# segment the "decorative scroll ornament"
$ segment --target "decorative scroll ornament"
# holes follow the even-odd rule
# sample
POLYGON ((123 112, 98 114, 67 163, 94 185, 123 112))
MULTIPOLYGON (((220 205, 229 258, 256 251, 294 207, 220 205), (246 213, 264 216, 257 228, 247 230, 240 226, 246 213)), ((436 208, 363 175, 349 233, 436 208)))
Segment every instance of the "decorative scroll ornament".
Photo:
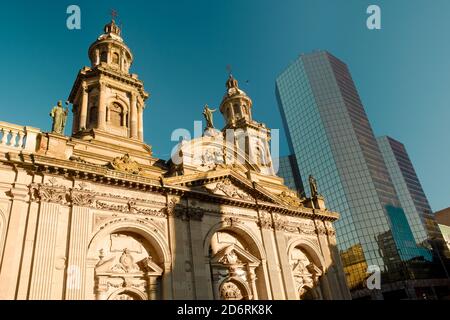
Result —
POLYGON ((130 160, 130 156, 128 153, 121 157, 116 157, 110 164, 111 167, 116 170, 132 174, 140 174, 142 170, 141 166, 135 161, 130 160))

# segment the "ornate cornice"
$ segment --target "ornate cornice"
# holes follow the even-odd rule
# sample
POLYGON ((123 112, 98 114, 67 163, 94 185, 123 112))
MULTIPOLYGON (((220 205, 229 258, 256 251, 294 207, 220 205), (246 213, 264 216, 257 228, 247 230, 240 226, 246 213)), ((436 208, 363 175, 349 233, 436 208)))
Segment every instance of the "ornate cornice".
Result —
MULTIPOLYGON (((54 175, 72 179, 79 179, 112 186, 146 192, 154 192, 162 195, 167 194, 187 198, 187 197, 213 203, 217 203, 256 210, 261 210, 273 212, 282 215, 296 217, 301 217, 331 221, 338 220, 339 214, 324 210, 314 210, 310 208, 302 207, 291 207, 275 203, 265 202, 264 198, 257 201, 250 201, 221 195, 217 195, 193 188, 190 186, 170 185, 162 183, 158 180, 139 175, 131 174, 110 169, 97 165, 73 161, 58 159, 54 159, 42 156, 33 155, 27 159, 17 160, 14 164, 25 167, 32 173, 41 173, 54 175)), ((57 201, 61 203, 64 199, 54 194, 43 195, 44 199, 52 199, 53 202, 57 201)), ((118 197, 111 195, 102 195, 108 197, 118 197)), ((133 199, 137 202, 141 202, 141 199, 133 199)), ((216 178, 217 182, 225 180, 216 178)), ((83 203, 84 199, 80 199, 79 203, 83 203)), ((86 198, 84 194, 79 197, 86 198)), ((122 199, 129 199, 126 196, 122 199)))

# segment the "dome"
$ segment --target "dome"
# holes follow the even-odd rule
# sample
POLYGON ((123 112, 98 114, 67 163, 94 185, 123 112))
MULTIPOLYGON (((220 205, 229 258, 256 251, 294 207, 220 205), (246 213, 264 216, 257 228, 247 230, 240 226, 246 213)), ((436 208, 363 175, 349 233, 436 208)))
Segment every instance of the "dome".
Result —
POLYGON ((117 25, 113 19, 111 22, 104 26, 104 33, 98 37, 98 41, 109 39, 117 40, 118 41, 123 42, 123 40, 121 37, 121 29, 117 25))
POLYGON ((250 99, 244 91, 240 89, 238 85, 238 81, 234 78, 232 74, 231 74, 226 82, 226 86, 227 90, 223 98, 222 104, 225 100, 226 100, 233 97, 240 96, 244 97, 250 100, 250 99))

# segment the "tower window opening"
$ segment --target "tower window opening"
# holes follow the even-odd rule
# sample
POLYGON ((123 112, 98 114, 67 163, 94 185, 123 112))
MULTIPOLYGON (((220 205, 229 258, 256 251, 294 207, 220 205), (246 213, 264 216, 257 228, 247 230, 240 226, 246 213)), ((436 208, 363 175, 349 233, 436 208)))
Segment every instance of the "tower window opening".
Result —
POLYGON ((235 104, 233 105, 234 111, 236 118, 240 118, 241 116, 240 109, 238 104, 235 104))
POLYGON ((100 62, 105 62, 106 64, 107 60, 107 52, 105 51, 103 51, 100 56, 100 62))
POLYGON ((110 124, 114 126, 118 127, 122 126, 124 117, 124 113, 123 109, 121 105, 115 102, 109 107, 110 117, 110 124))
POLYGON ((115 52, 114 52, 112 56, 112 63, 118 65, 119 63, 119 54, 115 52))

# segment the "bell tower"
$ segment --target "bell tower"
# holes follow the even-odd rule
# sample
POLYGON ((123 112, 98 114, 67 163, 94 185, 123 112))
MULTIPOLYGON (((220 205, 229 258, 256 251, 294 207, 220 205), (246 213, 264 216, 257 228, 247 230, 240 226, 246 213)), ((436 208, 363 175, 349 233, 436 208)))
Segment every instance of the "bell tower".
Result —
POLYGON ((73 106, 73 118, 72 135, 77 138, 105 136, 121 138, 131 139, 136 142, 143 142, 143 114, 145 107, 145 102, 149 95, 144 89, 143 83, 136 75, 129 72, 131 66, 133 62, 133 56, 131 51, 124 42, 121 36, 121 30, 114 19, 104 27, 104 31, 90 47, 88 53, 91 63, 91 67, 85 67, 80 71, 74 84, 68 100, 73 106))
POLYGON ((238 87, 238 82, 231 73, 226 83, 227 91, 221 103, 220 110, 223 115, 225 119, 226 124, 226 128, 234 128, 238 126, 241 126, 252 121, 251 112, 252 104, 252 100, 248 97, 246 93, 238 87))
POLYGON ((244 91, 239 88, 238 82, 231 73, 226 83, 226 92, 221 102, 220 109, 225 121, 225 126, 223 130, 225 135, 233 134, 235 147, 245 154, 247 158, 259 171, 262 175, 274 175, 273 165, 269 146, 270 136, 270 129, 263 124, 253 120, 252 115, 252 100, 244 91))

